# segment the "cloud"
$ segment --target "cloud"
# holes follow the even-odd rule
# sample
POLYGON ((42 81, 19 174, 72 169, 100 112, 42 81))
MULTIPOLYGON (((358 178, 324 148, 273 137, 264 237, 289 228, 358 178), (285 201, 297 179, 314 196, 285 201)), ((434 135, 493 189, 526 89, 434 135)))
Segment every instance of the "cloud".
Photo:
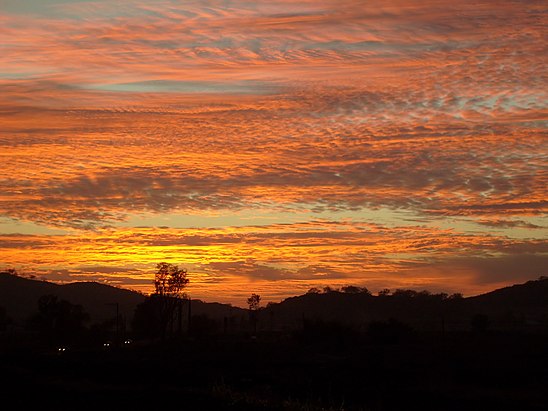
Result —
POLYGON ((168 228, 120 228, 55 236, 45 235, 0 235, 0 251, 6 268, 14 267, 23 272, 35 272, 54 280, 110 279, 146 291, 151 289, 155 264, 161 261, 173 262, 187 268, 192 277, 190 291, 195 295, 218 295, 230 301, 230 290, 221 288, 221 283, 245 290, 252 281, 255 287, 270 287, 266 283, 277 284, 277 295, 289 296, 302 289, 316 285, 357 283, 370 287, 413 287, 476 293, 496 284, 503 284, 541 276, 546 248, 546 241, 531 239, 512 239, 504 236, 460 234, 453 231, 422 226, 392 227, 368 223, 320 220, 300 223, 234 227, 178 229, 168 228))
MULTIPOLYGON (((542 134, 532 127, 447 121, 441 123, 417 124, 401 121, 396 114, 408 111, 413 105, 391 108, 391 93, 366 93, 366 98, 351 109, 343 109, 358 91, 354 90, 313 89, 308 97, 296 100, 290 95, 228 99, 223 104, 193 99, 175 105, 176 98, 152 95, 146 104, 122 110, 93 108, 83 109, 47 109, 19 104, 9 105, 11 96, 4 96, 6 110, 0 115, 5 132, 0 134, 0 140, 9 156, 1 173, 0 185, 8 196, 0 205, 6 215, 39 222, 49 221, 55 225, 93 226, 123 219, 128 212, 145 211, 232 209, 270 205, 274 208, 347 209, 378 207, 405 208, 438 215, 514 215, 540 213, 544 209, 543 156, 537 147, 542 146, 542 134), (363 112, 360 117, 352 111, 363 112)), ((41 92, 39 86, 27 89, 18 84, 14 89, 21 96, 41 92)), ((66 89, 67 96, 79 96, 75 89, 66 89)), ((56 88, 53 93, 59 98, 61 92, 56 88)))
POLYGON ((292 277, 291 273, 286 269, 282 269, 266 265, 258 264, 252 261, 234 261, 230 262, 213 262, 203 266, 204 271, 211 270, 218 273, 247 277, 253 280, 264 280, 271 281, 287 279, 292 277))
POLYGON ((480 220, 476 223, 489 227, 495 228, 510 229, 515 228, 536 229, 541 229, 545 227, 521 220, 488 219, 486 220, 480 220))
POLYGON ((513 284, 529 280, 536 279, 541 276, 546 275, 547 271, 548 256, 545 252, 547 248, 544 248, 544 253, 534 254, 528 253, 496 255, 488 257, 470 257, 462 256, 448 259, 437 264, 437 268, 455 272, 468 273, 472 275, 471 284, 478 286, 485 286, 492 289, 507 284, 513 284))
MULTIPOLYGON (((546 17, 541 2, 460 1, 453 4, 440 0, 346 1, 191 1, 125 2, 38 1, 5 1, 0 16, 0 157, 0 216, 70 231, 66 236, 1 236, 2 261, 47 270, 81 267, 120 267, 125 264, 137 270, 161 257, 171 260, 187 255, 189 264, 206 270, 201 284, 222 282, 235 296, 243 293, 237 272, 277 297, 271 283, 284 282, 284 287, 305 288, 322 276, 335 282, 355 278, 375 284, 414 285, 440 285, 443 271, 434 264, 439 259, 458 265, 456 256, 480 259, 454 268, 458 285, 480 287, 472 273, 495 270, 482 264, 486 257, 542 254, 541 232, 531 218, 546 212, 545 145, 546 95, 544 29, 546 17), (143 212, 157 217, 220 215, 219 231, 131 227, 131 221, 143 212), (235 230, 224 216, 240 212, 305 215, 301 224, 253 226, 235 230), (421 226, 394 217, 390 228, 367 220, 372 212, 406 213, 421 226), (234 275, 225 280, 222 268, 234 275), (333 221, 345 214, 350 221, 333 221), (428 271, 431 278, 410 267, 428 271)), ((120 272, 100 273, 96 275, 130 278, 120 272)), ((176 227, 175 221, 165 221, 165 227, 176 227)))

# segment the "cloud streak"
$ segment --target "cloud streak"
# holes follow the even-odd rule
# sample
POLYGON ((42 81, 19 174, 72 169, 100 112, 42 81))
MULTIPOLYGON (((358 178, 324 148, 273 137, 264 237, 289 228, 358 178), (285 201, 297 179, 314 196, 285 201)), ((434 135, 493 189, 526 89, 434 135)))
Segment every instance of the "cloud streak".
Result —
POLYGON ((460 234, 450 230, 413 226, 395 228, 377 224, 320 220, 297 223, 203 229, 143 228, 112 229, 61 236, 12 234, 0 236, 0 250, 8 262, 54 280, 99 279, 122 283, 128 279, 127 285, 150 292, 155 263, 161 259, 187 266, 194 277, 191 292, 204 298, 214 293, 228 302, 234 297, 229 290, 222 290, 222 284, 240 284, 241 289, 271 290, 275 283, 277 296, 287 296, 314 286, 355 283, 375 287, 382 283, 394 286, 427 286, 438 289, 464 290, 469 293, 479 292, 512 279, 541 275, 546 258, 546 242, 542 240, 519 240, 506 237, 481 234, 460 234), (535 262, 525 269, 517 269, 528 260, 535 262), (61 265, 68 271, 60 272, 56 267, 61 265))
MULTIPOLYGON (((389 282, 442 286, 436 258, 454 267, 454 282, 469 290, 478 290, 480 270, 495 271, 483 258, 506 259, 518 249, 534 263, 544 252, 547 184, 545 33, 546 7, 541 1, 464 1, 452 4, 440 0, 342 1, 179 1, 93 1, 5 1, 0 12, 0 140, 0 216, 24 224, 66 230, 66 236, 4 237, 1 258, 6 264, 62 272, 67 243, 77 251, 66 263, 76 270, 79 255, 93 267, 130 264, 136 277, 98 270, 100 278, 117 277, 132 284, 139 282, 144 268, 152 263, 143 249, 155 247, 154 258, 169 258, 173 248, 194 255, 187 261, 200 273, 201 292, 212 293, 219 278, 234 296, 242 290, 241 281, 253 281, 253 287, 265 287, 273 298, 322 278, 337 281, 389 282), (346 230, 295 231, 295 226, 265 224, 253 215, 265 212, 273 216, 294 214, 310 225, 347 215, 346 230), (196 231, 203 216, 220 215, 218 232, 174 233, 177 215, 197 219, 196 231), (363 236, 361 224, 372 224, 372 212, 389 214, 393 224, 363 236), (243 212, 251 218, 244 234, 233 227, 228 216, 243 212), (169 220, 142 228, 131 224, 142 213, 169 220), (404 213, 425 224, 413 228, 397 213, 404 213), (32 251, 34 264, 24 262, 18 250, 32 251), (371 245, 371 240, 390 243, 386 248, 371 245), (91 258, 88 244, 100 245, 91 258), (431 278, 410 267, 430 271, 431 278), (275 292, 275 282, 286 291, 275 292), (196 250, 209 250, 200 257, 196 250)), ((512 274, 501 274, 500 279, 511 283, 512 274)))

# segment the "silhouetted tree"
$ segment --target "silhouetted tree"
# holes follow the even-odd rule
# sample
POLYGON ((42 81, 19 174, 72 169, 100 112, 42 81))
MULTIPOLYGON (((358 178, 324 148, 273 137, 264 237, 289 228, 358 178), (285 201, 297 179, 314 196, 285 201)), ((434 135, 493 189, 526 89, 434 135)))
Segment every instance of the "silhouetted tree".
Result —
POLYGON ((398 298, 413 298, 417 296, 418 294, 419 293, 413 290, 397 289, 397 290, 393 292, 392 296, 398 298))
POLYGON ((247 299, 247 303, 249 307, 249 310, 250 320, 253 326, 254 334, 256 334, 257 330, 257 323, 258 317, 257 313, 260 308, 260 302, 261 298, 260 295, 254 293, 247 299))
POLYGON ((183 290, 189 282, 186 269, 179 269, 178 266, 173 264, 163 262, 157 264, 157 271, 155 275, 154 286, 155 284, 155 294, 163 297, 176 298, 180 298, 184 296, 183 290))
POLYGON ((181 303, 181 298, 185 297, 184 289, 189 282, 186 269, 179 269, 177 265, 163 262, 158 264, 154 282, 155 288, 155 292, 152 297, 157 302, 153 303, 159 306, 160 316, 160 322, 162 338, 165 338, 168 326, 172 329, 174 321, 174 316, 176 312, 180 315, 180 310, 176 310, 181 303))
POLYGON ((0 273, 2 274, 6 274, 15 276, 19 276, 19 275, 15 269, 11 268, 8 269, 0 273))
POLYGON ((72 341, 80 335, 84 329, 84 323, 89 320, 89 316, 80 305, 76 305, 64 300, 59 300, 57 296, 51 295, 44 295, 38 301, 38 312, 35 316, 31 318, 31 324, 36 329, 47 339, 51 342, 60 343, 66 343, 72 341))
POLYGON ((161 336, 163 332, 162 317, 163 302, 158 296, 153 294, 144 301, 136 306, 132 322, 132 328, 135 334, 139 337, 153 338, 161 336))
POLYGON ((378 292, 378 296, 382 297, 389 296, 391 292, 390 289, 383 289, 378 292))
POLYGON ((369 290, 368 289, 364 287, 359 287, 350 285, 348 286, 343 286, 341 289, 342 292, 350 294, 371 294, 369 290))
POLYGON ((260 295, 256 294, 252 294, 247 300, 247 303, 250 311, 254 311, 258 310, 260 306, 260 302, 261 298, 260 295))
POLYGON ((142 336, 154 337, 160 335, 164 339, 169 328, 172 330, 176 314, 181 316, 181 310, 177 310, 181 303, 181 299, 185 296, 184 289, 189 282, 186 269, 181 269, 176 265, 164 262, 157 263, 157 270, 154 280, 155 292, 142 303, 137 306, 132 324, 135 331, 142 336))

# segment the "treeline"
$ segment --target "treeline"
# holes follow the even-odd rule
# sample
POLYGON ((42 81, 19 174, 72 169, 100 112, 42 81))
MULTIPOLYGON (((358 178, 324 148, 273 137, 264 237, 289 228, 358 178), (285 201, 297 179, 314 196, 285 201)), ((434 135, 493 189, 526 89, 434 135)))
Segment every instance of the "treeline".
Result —
MULTIPOLYGON (((262 307, 260 294, 252 294, 248 300, 248 309, 191 300, 183 293, 189 281, 186 270, 171 264, 159 263, 154 281, 155 291, 132 306, 132 312, 120 312, 118 302, 105 303, 111 315, 98 321, 90 316, 84 307, 52 294, 43 294, 35 301, 33 313, 22 321, 13 321, 0 300, 0 335, 4 342, 25 342, 36 347, 94 346, 110 349, 138 342, 151 343, 189 337, 203 339, 222 337, 251 339, 264 338, 290 339, 306 343, 344 343, 358 340, 386 344, 408 341, 420 335, 433 334, 443 337, 451 333, 524 332, 548 332, 548 279, 544 278, 477 297, 465 298, 461 295, 399 289, 393 291, 386 289, 374 296, 367 288, 355 286, 312 288, 306 294, 262 307)), ((10 271, 9 276, 18 274, 10 271)))

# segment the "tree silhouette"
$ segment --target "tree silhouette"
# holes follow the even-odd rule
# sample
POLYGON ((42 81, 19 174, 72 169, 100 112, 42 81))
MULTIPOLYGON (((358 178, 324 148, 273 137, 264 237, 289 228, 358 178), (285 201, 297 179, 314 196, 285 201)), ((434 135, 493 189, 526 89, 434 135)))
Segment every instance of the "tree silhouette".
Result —
POLYGON ((154 281, 155 291, 142 303, 136 307, 132 323, 132 327, 136 334, 143 337, 154 337, 161 336, 164 340, 168 330, 172 333, 176 317, 179 323, 179 331, 181 331, 182 311, 181 305, 182 300, 185 296, 184 290, 189 282, 186 269, 181 269, 176 265, 164 262, 157 263, 154 281))
POLYGON ((174 323, 176 310, 180 319, 181 309, 177 310, 181 303, 181 299, 185 296, 184 289, 189 282, 186 269, 179 269, 177 265, 162 262, 157 264, 157 270, 154 281, 155 289, 155 293, 150 297, 154 302, 149 306, 158 313, 162 339, 164 339, 169 326, 172 332, 174 323))
POLYGON ((259 309, 260 305, 261 296, 253 293, 247 300, 247 303, 249 307, 250 311, 255 311, 259 309))
POLYGON ((154 295, 152 295, 141 303, 136 306, 132 322, 132 328, 135 334, 139 337, 152 338, 160 336, 163 332, 162 323, 162 303, 161 299, 154 295))
POLYGON ((365 287, 361 287, 349 285, 347 286, 343 286, 341 289, 342 292, 350 294, 366 294, 370 295, 371 294, 369 290, 365 287))
POLYGON ((51 342, 60 343, 65 343, 73 341, 81 334, 84 328, 84 323, 89 320, 89 316, 80 305, 76 305, 64 300, 59 300, 57 296, 51 295, 43 295, 38 301, 38 312, 31 320, 32 325, 47 339, 51 342))
POLYGON ((260 308, 260 302, 261 298, 260 295, 254 293, 247 299, 247 303, 249 307, 249 311, 250 321, 251 322, 253 327, 254 335, 256 335, 257 331, 257 322, 258 318, 257 313, 260 308))
POLYGON ((164 297, 174 298, 176 299, 184 296, 183 290, 189 282, 186 269, 179 269, 177 265, 163 262, 157 264, 157 271, 154 282, 155 288, 155 294, 164 297))

